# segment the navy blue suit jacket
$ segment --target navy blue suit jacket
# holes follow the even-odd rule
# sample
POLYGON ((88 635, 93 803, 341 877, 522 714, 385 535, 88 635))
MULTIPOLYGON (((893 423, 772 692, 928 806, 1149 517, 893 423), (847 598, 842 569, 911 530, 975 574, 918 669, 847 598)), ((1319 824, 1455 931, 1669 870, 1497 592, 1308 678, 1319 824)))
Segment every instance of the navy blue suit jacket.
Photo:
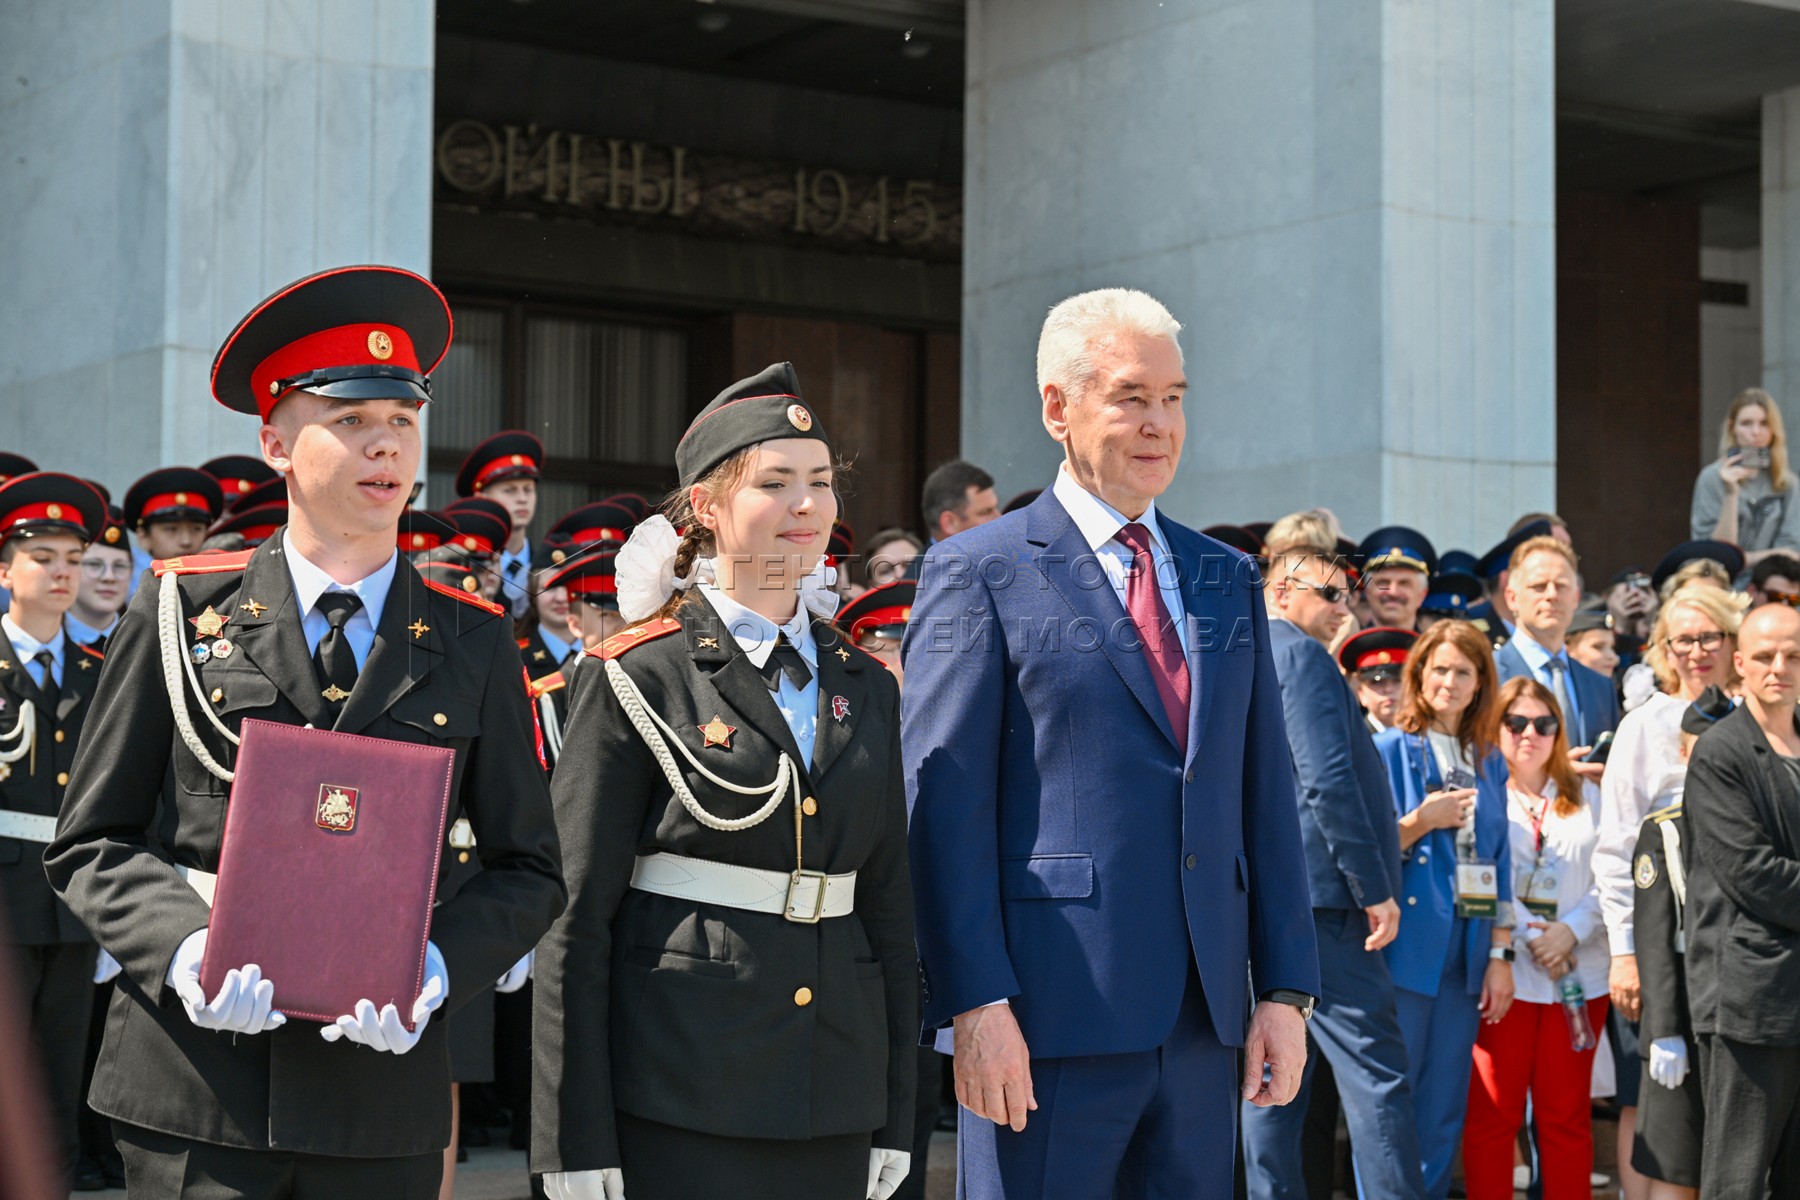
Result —
POLYGON ((903 745, 927 1034, 947 1027, 959 1013, 1009 997, 1034 1058, 1125 1053, 1157 1048, 1172 1031, 1194 963, 1221 1043, 1243 1045, 1251 987, 1320 993, 1318 965, 1289 755, 1261 590, 1253 564, 1238 552, 1162 517, 1160 523, 1181 571, 1192 695, 1186 761, 1180 753, 1133 626, 1089 546, 1052 490, 1032 505, 937 545, 924 565, 904 648, 903 745))
POLYGON ((1300 823, 1314 908, 1364 909, 1394 897, 1402 884, 1398 832, 1387 775, 1364 718, 1331 654, 1316 640, 1287 620, 1272 620, 1269 629, 1296 779, 1300 823))
MULTIPOLYGON (((1618 699, 1611 679, 1569 658, 1569 682, 1575 693, 1579 722, 1569 721, 1568 737, 1570 746, 1591 746, 1601 733, 1616 731, 1620 718, 1618 699)), ((1503 683, 1517 676, 1535 677, 1514 642, 1510 640, 1494 654, 1499 680, 1503 683)))

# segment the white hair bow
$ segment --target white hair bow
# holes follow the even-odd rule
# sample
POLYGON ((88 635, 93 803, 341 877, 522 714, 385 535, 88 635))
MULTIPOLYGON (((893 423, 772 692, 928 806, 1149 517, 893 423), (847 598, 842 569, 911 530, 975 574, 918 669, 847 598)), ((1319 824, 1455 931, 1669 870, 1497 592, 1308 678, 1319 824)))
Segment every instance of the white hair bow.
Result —
POLYGON ((647 618, 665 603, 677 588, 684 590, 692 587, 700 576, 700 563, 688 576, 678 579, 674 575, 674 561, 681 539, 665 516, 656 514, 638 524, 625 544, 615 555, 615 578, 620 615, 628 624, 635 624, 647 618))

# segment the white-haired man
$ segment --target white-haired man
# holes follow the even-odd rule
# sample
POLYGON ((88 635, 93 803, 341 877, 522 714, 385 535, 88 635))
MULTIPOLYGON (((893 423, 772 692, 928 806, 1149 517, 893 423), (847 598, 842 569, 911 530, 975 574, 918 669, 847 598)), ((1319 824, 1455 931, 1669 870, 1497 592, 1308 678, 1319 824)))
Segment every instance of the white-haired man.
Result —
POLYGON ((1237 1103, 1285 1104, 1295 1093, 1304 1059, 1304 1019, 1321 991, 1282 707, 1256 571, 1246 556, 1158 515, 1154 501, 1173 481, 1183 444, 1186 383, 1176 320, 1145 293, 1108 289, 1075 296, 1052 308, 1039 339, 1038 374, 1043 425, 1066 453, 1054 483, 1032 504, 937 547, 925 563, 903 654, 908 678, 903 738, 927 1032, 955 1056, 961 1194, 971 1200, 1004 1196, 1231 1195, 1237 1103), (1260 1001, 1249 1011, 1247 973, 1260 1001))

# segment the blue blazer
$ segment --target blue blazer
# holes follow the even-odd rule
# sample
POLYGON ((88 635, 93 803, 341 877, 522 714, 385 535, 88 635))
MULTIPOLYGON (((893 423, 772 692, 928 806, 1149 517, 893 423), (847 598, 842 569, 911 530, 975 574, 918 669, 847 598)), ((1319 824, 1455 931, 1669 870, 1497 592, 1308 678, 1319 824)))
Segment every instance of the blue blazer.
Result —
MULTIPOLYGON (((1620 717, 1618 698, 1611 679, 1570 658, 1569 682, 1575 693, 1575 702, 1579 709, 1579 722, 1569 721, 1568 737, 1570 746, 1591 746, 1602 732, 1616 732, 1620 717)), ((1503 683, 1517 676, 1533 676, 1519 648, 1510 640, 1494 653, 1499 680, 1503 683)))
MULTIPOLYGON (((1437 995, 1452 937, 1464 939, 1467 992, 1479 995, 1491 943, 1492 920, 1459 918, 1454 914, 1456 853, 1455 830, 1439 829, 1430 831, 1404 855, 1400 933, 1384 950, 1395 985, 1419 994, 1437 995)), ((1508 771, 1499 751, 1494 751, 1478 766, 1475 822, 1476 854, 1498 864, 1497 891, 1502 911, 1511 903, 1512 891, 1506 790, 1508 771)), ((1443 788, 1442 778, 1424 735, 1407 733, 1396 728, 1375 735, 1375 743, 1391 779, 1395 818, 1416 809, 1426 796, 1443 788)))
POLYGON ((1296 780, 1300 821, 1313 907, 1360 910, 1394 897, 1401 887, 1400 849, 1390 786, 1364 717, 1333 657, 1320 643, 1287 620, 1272 620, 1269 630, 1296 780))
POLYGON ((1225 1045, 1243 1045, 1251 994, 1283 987, 1319 995, 1319 972, 1286 736, 1259 579, 1246 556, 1161 516, 1161 524, 1181 573, 1192 697, 1184 762, 1132 624, 1088 545, 1051 489, 1032 504, 936 546, 924 564, 904 646, 903 746, 927 1035, 969 1009, 1009 997, 1034 1057, 1132 1053, 1160 1046, 1172 1031, 1191 972, 1197 969, 1217 1037, 1225 1045))

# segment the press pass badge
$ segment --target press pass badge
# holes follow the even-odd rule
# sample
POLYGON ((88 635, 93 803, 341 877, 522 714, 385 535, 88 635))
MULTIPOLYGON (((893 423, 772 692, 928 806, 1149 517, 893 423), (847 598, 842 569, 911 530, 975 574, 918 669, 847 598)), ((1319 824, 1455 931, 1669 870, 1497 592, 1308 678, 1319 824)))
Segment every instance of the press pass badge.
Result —
POLYGON ((1457 917, 1470 918, 1492 918, 1498 913, 1497 885, 1497 866, 1492 860, 1478 860, 1457 863, 1456 876, 1457 891, 1455 909, 1457 917))
POLYGON ((1517 891, 1529 912, 1536 917, 1548 921, 1556 919, 1558 912, 1558 879, 1554 868, 1541 865, 1522 873, 1517 891))

